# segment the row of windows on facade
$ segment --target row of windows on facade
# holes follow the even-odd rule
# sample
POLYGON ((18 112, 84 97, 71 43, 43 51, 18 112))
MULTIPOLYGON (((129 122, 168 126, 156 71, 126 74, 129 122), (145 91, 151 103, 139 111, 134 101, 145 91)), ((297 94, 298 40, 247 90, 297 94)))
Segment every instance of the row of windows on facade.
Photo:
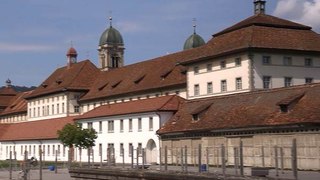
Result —
MULTIPOLYGON (((135 99, 133 98, 127 98, 129 99, 124 99, 118 100, 116 99, 112 101, 100 102, 100 106, 107 104, 110 104, 122 102, 132 101, 135 99)), ((147 99, 151 98, 153 96, 147 95, 144 97, 146 98, 138 96, 136 99, 136 100, 147 99)), ((155 97, 159 97, 164 95, 166 96, 170 95, 170 92, 166 92, 166 93, 162 95, 158 94, 155 94, 154 98, 155 97)), ((90 110, 90 104, 86 104, 88 105, 83 105, 82 108, 84 110, 83 108, 86 107, 86 112, 90 110)), ((96 108, 98 105, 98 103, 93 103, 92 106, 94 108, 96 108)), ((180 93, 180 91, 175 91, 174 93, 175 95, 179 95, 180 93)), ((78 111, 76 112, 79 112, 79 108, 78 111)))
MULTIPOLYGON (((61 110, 60 108, 60 104, 56 104, 56 106, 54 105, 55 104, 51 105, 51 110, 50 112, 50 107, 49 105, 40 107, 34 108, 33 109, 29 108, 29 117, 36 117, 52 115, 56 114, 65 113, 65 103, 61 103, 61 110)), ((74 106, 74 112, 77 113, 79 112, 79 106, 74 106)))
MULTIPOLYGON (((270 76, 263 76, 263 88, 266 89, 270 89, 272 86, 272 77, 270 76)), ((293 78, 291 77, 284 77, 284 87, 286 87, 293 86, 293 78)), ((305 84, 313 83, 313 78, 305 78, 305 84)))
MULTIPOLYGON (((40 103, 44 104, 46 100, 46 103, 50 103, 49 102, 51 98, 51 102, 55 102, 55 100, 58 101, 60 100, 60 96, 56 96, 56 97, 47 98, 47 99, 38 100, 31 102, 29 105, 31 105, 31 104, 32 103, 32 105, 36 105, 40 105, 40 103)), ((61 98, 63 101, 65 98, 65 96, 62 95, 61 98)), ((75 96, 75 98, 77 97, 79 96, 75 96)))
MULTIPOLYGON (((134 148, 133 143, 128 143, 128 149, 127 153, 125 153, 124 143, 119 143, 119 152, 118 150, 119 156, 125 156, 125 154, 130 157, 131 157, 134 152, 134 148)), ((108 143, 107 150, 110 154, 112 156, 116 155, 116 153, 114 143, 108 143)), ((142 156, 142 150, 143 152, 142 143, 138 143, 137 145, 136 152, 139 156, 142 156)), ((99 154, 101 157, 103 150, 103 145, 101 142, 99 145, 99 154)), ((93 153, 93 149, 88 149, 88 150, 92 155, 93 153)))
MULTIPOLYGON (((235 85, 236 89, 237 90, 241 90, 242 88, 242 79, 243 78, 239 77, 235 79, 236 87, 235 85)), ((220 87, 220 91, 222 92, 226 92, 227 90, 227 80, 221 80, 220 85, 221 83, 220 87)), ((207 82, 207 94, 212 94, 213 92, 213 83, 211 82, 207 82)), ((200 95, 200 86, 199 84, 195 84, 194 87, 194 96, 196 96, 200 95)))
MULTIPOLYGON (((42 151, 43 155, 50 156, 56 156, 54 155, 65 157, 66 153, 66 148, 65 146, 55 145, 42 145, 42 151), (56 148, 57 146, 57 150, 56 148)), ((20 155, 23 156, 26 151, 29 156, 38 156, 40 152, 41 145, 38 145, 38 149, 36 149, 36 145, 28 145, 21 145, 20 148, 20 155)), ((14 146, 6 146, 6 156, 8 157, 10 152, 14 153, 11 155, 14 156, 15 156, 16 151, 16 147, 14 146)))
MULTIPOLYGON (((114 120, 109 120, 108 123, 108 133, 113 133, 114 131, 114 120)), ((128 119, 128 127, 129 127, 128 131, 131 132, 133 131, 133 119, 128 119)), ((142 130, 142 118, 138 118, 137 120, 138 126, 138 132, 141 132, 142 130)), ((149 131, 153 131, 153 117, 149 117, 149 131)), ((120 127, 119 132, 124 132, 124 120, 122 119, 120 119, 120 127)), ((101 121, 99 121, 99 128, 97 132, 102 133, 103 131, 103 122, 101 121)), ((88 122, 87 124, 87 128, 90 129, 94 128, 93 127, 93 122, 88 122)), ((80 125, 81 127, 81 124, 80 125)))
MULTIPOLYGON (((292 61, 292 57, 286 56, 285 57, 284 55, 282 64, 286 66, 289 66, 294 65, 292 61)), ((272 63, 271 56, 262 56, 262 64, 267 65, 271 65, 272 63)), ((313 65, 313 59, 311 58, 305 58, 304 61, 304 66, 308 67, 312 67, 313 65)))
POLYGON ((18 115, 14 116, 4 117, 0 119, 0 123, 8 123, 19 122, 24 121, 26 120, 26 116, 24 115, 18 115))
MULTIPOLYGON (((235 58, 234 62, 235 66, 241 66, 241 58, 239 57, 237 58, 235 58)), ((211 72, 213 69, 213 65, 210 63, 206 65, 206 70, 207 72, 211 72)), ((223 60, 221 61, 220 62, 220 69, 222 69, 226 68, 226 62, 227 61, 223 60)), ((199 72, 199 66, 195 66, 194 69, 194 74, 198 74, 199 72)))

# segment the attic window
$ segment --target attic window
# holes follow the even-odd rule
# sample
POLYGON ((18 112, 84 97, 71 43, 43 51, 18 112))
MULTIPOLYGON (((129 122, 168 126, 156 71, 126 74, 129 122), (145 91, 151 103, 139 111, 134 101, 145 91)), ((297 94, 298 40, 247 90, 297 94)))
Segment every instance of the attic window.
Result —
POLYGON ((192 120, 195 121, 201 120, 200 119, 199 114, 193 114, 192 116, 192 120))
POLYGON ((44 82, 41 86, 45 88, 49 85, 46 84, 44 82))
POLYGON ((135 85, 136 84, 140 83, 143 79, 144 79, 145 75, 141 75, 143 76, 139 76, 136 80, 134 80, 135 85))
POLYGON ((163 80, 174 70, 172 69, 169 70, 164 72, 161 76, 162 80, 163 80))
POLYGON ((109 83, 108 82, 104 84, 98 88, 99 91, 103 90, 109 83))
POLYGON ((110 87, 115 88, 121 83, 121 81, 123 80, 121 80, 115 83, 110 87))
POLYGON ((281 112, 283 113, 287 113, 288 111, 288 105, 279 105, 280 107, 281 112))
POLYGON ((57 84, 61 84, 62 82, 62 80, 61 79, 57 79, 56 82, 57 84))

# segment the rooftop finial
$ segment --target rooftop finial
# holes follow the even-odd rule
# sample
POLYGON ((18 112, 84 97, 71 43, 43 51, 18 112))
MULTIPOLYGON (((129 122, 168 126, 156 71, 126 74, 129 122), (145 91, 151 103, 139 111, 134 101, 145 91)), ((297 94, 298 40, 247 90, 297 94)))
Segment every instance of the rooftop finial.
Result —
POLYGON ((108 12, 110 13, 109 19, 110 23, 110 27, 112 27, 112 11, 108 12))
POLYGON ((265 7, 266 1, 264 0, 254 0, 254 13, 257 14, 265 14, 265 7))
POLYGON ((196 34, 196 25, 197 27, 196 22, 196 18, 193 18, 193 21, 191 22, 193 22, 194 34, 196 34))
POLYGON ((70 47, 73 47, 73 41, 71 39, 70 43, 70 47))
POLYGON ((8 78, 6 81, 6 85, 7 87, 11 87, 11 80, 8 78))

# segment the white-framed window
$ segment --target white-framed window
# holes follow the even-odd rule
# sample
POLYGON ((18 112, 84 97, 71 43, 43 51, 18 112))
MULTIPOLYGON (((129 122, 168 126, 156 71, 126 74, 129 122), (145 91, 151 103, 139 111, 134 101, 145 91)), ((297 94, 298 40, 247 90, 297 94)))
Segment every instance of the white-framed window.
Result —
POLYGON ((226 62, 227 61, 223 60, 221 61, 220 62, 220 67, 221 69, 226 68, 226 62))
POLYGON ((108 131, 109 133, 113 133, 114 131, 114 122, 115 121, 112 120, 108 121, 108 131))
POLYGON ((192 69, 194 70, 194 74, 198 74, 199 72, 199 68, 200 67, 196 66, 192 69))
POLYGON ((74 111, 75 113, 79 113, 80 111, 80 107, 77 105, 74 106, 74 111))
POLYGON ((59 108, 60 104, 57 104, 57 111, 56 111, 58 115, 60 112, 60 106, 59 108))
POLYGON ((284 58, 283 56, 283 65, 289 66, 292 65, 292 57, 285 56, 284 58))
POLYGON ((270 65, 271 63, 271 57, 269 56, 262 56, 262 64, 265 65, 270 65))
POLYGON ((120 156, 124 156, 124 144, 122 143, 120 143, 120 156))
POLYGON ((308 67, 309 67, 313 66, 313 62, 312 58, 305 58, 305 66, 308 67))
MULTIPOLYGON (((62 103, 62 113, 65 113, 65 103, 62 103)), ((63 97, 64 97, 64 96, 63 95, 63 97)))
POLYGON ((307 77, 306 79, 305 77, 305 82, 306 84, 313 83, 313 78, 307 77))
POLYGON ((241 58, 239 57, 237 58, 235 58, 235 66, 241 66, 241 58))
POLYGON ((103 122, 101 121, 99 121, 99 133, 102 133, 103 131, 103 126, 102 128, 103 122))
POLYGON ((237 78, 236 79, 236 90, 241 90, 242 88, 242 79, 243 78, 239 77, 237 78))
POLYGON ((149 117, 149 131, 153 131, 153 117, 149 117))
POLYGON ((129 119, 129 132, 132 132, 132 119, 129 119))
POLYGON ((87 125, 87 129, 92 129, 93 127, 93 123, 92 122, 88 122, 87 125))
POLYGON ((129 157, 131 157, 133 153, 133 147, 132 143, 130 143, 128 144, 129 152, 129 157))
POLYGON ((198 96, 200 93, 200 89, 199 84, 195 84, 194 87, 194 96, 198 96))
POLYGON ((137 147, 138 155, 141 156, 142 156, 142 143, 138 143, 138 149, 137 147))
POLYGON ((207 94, 212 94, 213 92, 213 86, 212 82, 207 82, 207 94))
POLYGON ((221 92, 226 92, 227 90, 227 80, 221 80, 221 92))
POLYGON ((206 65, 207 69, 207 73, 208 72, 212 71, 212 64, 211 63, 206 65))
POLYGON ((142 130, 142 119, 140 118, 138 118, 138 131, 141 132, 142 130))
POLYGON ((292 86, 293 85, 292 81, 292 77, 284 77, 284 86, 287 87, 292 86))
POLYGON ((123 132, 124 130, 124 122, 122 118, 120 121, 120 132, 123 132))
POLYGON ((271 76, 263 76, 263 88, 266 89, 270 89, 271 87, 271 76))

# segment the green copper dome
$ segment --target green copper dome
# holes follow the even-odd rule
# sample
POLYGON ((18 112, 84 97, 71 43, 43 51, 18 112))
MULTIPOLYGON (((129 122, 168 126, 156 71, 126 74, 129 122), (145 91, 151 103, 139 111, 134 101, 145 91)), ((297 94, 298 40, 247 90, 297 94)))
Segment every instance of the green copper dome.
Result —
POLYGON ((111 26, 103 32, 100 38, 99 44, 100 46, 108 44, 111 45, 123 45, 124 43, 123 44, 123 39, 119 31, 114 28, 111 26))
POLYGON ((185 50, 198 47, 204 45, 205 43, 205 42, 202 37, 195 33, 193 33, 185 42, 184 46, 184 50, 185 50))

